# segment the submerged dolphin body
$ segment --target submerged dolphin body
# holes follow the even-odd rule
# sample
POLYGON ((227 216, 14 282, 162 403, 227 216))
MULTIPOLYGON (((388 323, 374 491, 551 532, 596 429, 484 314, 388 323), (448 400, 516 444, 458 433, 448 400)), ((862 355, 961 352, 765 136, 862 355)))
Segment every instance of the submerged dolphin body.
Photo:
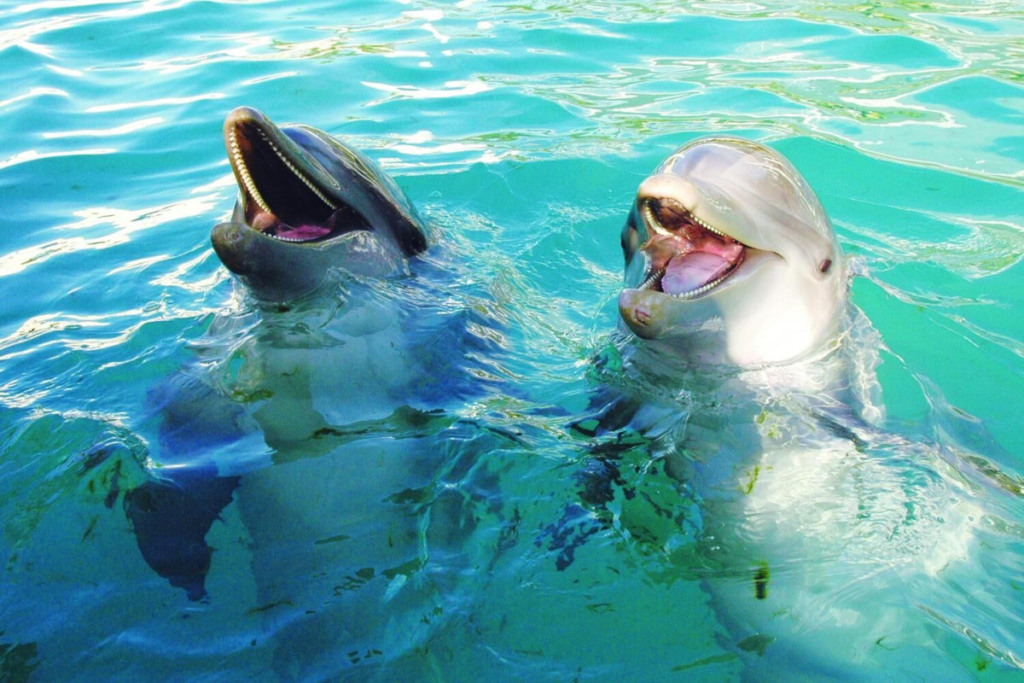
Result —
MULTIPOLYGON (((605 385, 593 433, 634 428, 647 435, 657 460, 697 504, 699 565, 728 650, 743 662, 743 674, 759 681, 791 676, 794 680, 869 679, 886 672, 927 670, 937 649, 930 623, 946 608, 934 587, 942 574, 970 555, 974 509, 955 479, 941 476, 942 464, 927 448, 892 437, 876 438, 882 408, 876 399, 877 336, 848 300, 846 268, 827 216, 806 181, 778 152, 752 141, 716 136, 691 142, 666 159, 641 185, 621 238, 627 275, 617 304, 627 333, 614 347, 615 363, 598 363, 605 385)), ((610 499, 608 471, 618 478, 619 466, 602 460, 605 449, 597 449, 586 491, 601 490, 600 506, 610 499)))
POLYGON ((460 518, 473 497, 460 494, 457 481, 435 486, 449 454, 443 440, 455 437, 463 446, 484 438, 456 413, 465 399, 487 392, 487 380, 475 362, 495 353, 494 325, 477 304, 477 295, 439 268, 449 256, 440 245, 429 260, 414 258, 427 247, 426 235, 412 207, 395 184, 360 153, 305 125, 278 127, 253 109, 233 110, 225 124, 225 140, 240 193, 232 221, 215 226, 211 238, 217 254, 247 292, 242 310, 215 318, 206 338, 196 345, 198 360, 167 382, 160 397, 158 477, 128 494, 126 506, 144 557, 154 569, 197 599, 205 597, 208 574, 218 569, 204 538, 216 519, 239 520, 252 558, 248 566, 222 568, 240 581, 248 573, 254 585, 256 603, 249 608, 264 622, 262 638, 281 677, 333 678, 345 668, 396 660, 421 643, 445 609, 433 578, 447 576, 437 557, 455 556, 469 526, 460 518))

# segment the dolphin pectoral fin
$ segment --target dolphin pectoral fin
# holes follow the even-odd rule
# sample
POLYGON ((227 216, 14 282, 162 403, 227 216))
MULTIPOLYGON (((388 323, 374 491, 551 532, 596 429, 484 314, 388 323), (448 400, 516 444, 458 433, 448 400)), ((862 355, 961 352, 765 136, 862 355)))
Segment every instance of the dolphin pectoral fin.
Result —
POLYGON ((635 399, 625 396, 608 399, 607 395, 598 394, 592 404, 595 410, 579 420, 575 420, 568 425, 574 436, 596 439, 588 445, 586 457, 577 471, 572 474, 577 487, 577 501, 567 504, 559 520, 546 526, 535 542, 538 547, 545 544, 549 551, 559 551, 555 559, 557 571, 565 571, 574 560, 576 553, 592 536, 612 528, 614 515, 608 507, 615 499, 630 500, 636 496, 636 489, 623 475, 621 463, 630 453, 639 449, 643 460, 649 459, 649 440, 628 426, 640 404, 635 399))
POLYGON ((231 501, 240 477, 219 477, 212 467, 195 470, 180 470, 169 480, 153 479, 126 493, 123 504, 126 516, 132 523, 137 543, 144 560, 160 576, 167 579, 171 585, 185 590, 190 600, 196 601, 206 597, 205 579, 210 567, 212 548, 205 542, 205 536, 222 511, 231 501))
POLYGON ((148 397, 152 409, 159 417, 159 454, 153 456, 160 466, 159 470, 152 470, 146 481, 125 493, 123 504, 125 515, 131 522, 138 546, 144 560, 155 572, 175 586, 185 590, 190 600, 200 600, 206 596, 205 578, 210 566, 212 550, 205 540, 206 534, 231 500, 240 480, 237 476, 220 476, 213 462, 213 453, 242 439, 251 428, 244 407, 188 369, 173 375, 151 391, 148 397))
POLYGON ((591 398, 586 414, 571 421, 568 426, 571 433, 588 438, 606 435, 619 432, 627 427, 643 404, 642 400, 633 396, 625 395, 609 389, 597 391, 591 398))
POLYGON ((159 437, 161 449, 160 463, 164 466, 175 464, 194 464, 202 453, 216 447, 239 440, 251 429, 244 407, 191 372, 183 371, 172 376, 151 392, 149 399, 160 416, 159 437))

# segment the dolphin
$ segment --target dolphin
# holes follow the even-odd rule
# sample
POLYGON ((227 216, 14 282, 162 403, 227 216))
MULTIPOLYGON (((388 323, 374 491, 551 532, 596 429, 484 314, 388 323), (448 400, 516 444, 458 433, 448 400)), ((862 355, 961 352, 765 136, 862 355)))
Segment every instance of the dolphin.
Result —
POLYGON ((195 345, 198 358, 154 392, 159 432, 152 479, 126 495, 126 508, 142 554, 151 567, 194 600, 207 599, 208 575, 219 570, 206 536, 217 519, 240 524, 251 556, 246 567, 223 567, 219 576, 249 577, 256 595, 252 613, 260 615, 262 640, 281 678, 335 678, 346 668, 382 666, 401 659, 424 640, 447 611, 433 578, 444 576, 445 548, 457 559, 468 526, 462 518, 472 501, 454 486, 435 486, 449 455, 446 437, 464 444, 483 438, 473 424, 459 420, 457 411, 467 397, 486 393, 489 381, 481 370, 498 347, 492 320, 478 307, 460 304, 466 288, 437 266, 447 263, 442 245, 423 260, 428 235, 413 206, 394 182, 361 153, 318 130, 304 125, 278 126, 252 108, 238 108, 226 117, 223 137, 239 192, 231 220, 212 228, 212 248, 246 294, 235 301, 242 307, 214 318, 205 338, 195 345))
POLYGON ((248 291, 265 300, 287 300, 318 288, 333 270, 361 276, 383 277, 403 270, 405 260, 427 249, 426 233, 414 208, 395 182, 362 153, 319 130, 305 125, 278 126, 257 110, 239 106, 226 117, 223 129, 224 144, 240 192, 230 221, 215 225, 211 233, 213 248, 225 267, 240 279, 248 291))
MULTIPOLYGON (((602 382, 589 415, 573 425, 586 436, 617 435, 597 444, 583 477, 582 497, 601 518, 625 469, 614 462, 629 430, 645 436, 655 463, 678 485, 679 500, 654 503, 658 517, 673 504, 688 509, 678 517, 700 520, 696 533, 680 528, 664 545, 678 553, 682 536, 695 535, 696 570, 721 627, 722 646, 742 663, 741 676, 768 681, 781 675, 798 680, 873 679, 885 672, 929 672, 943 652, 933 624, 945 618, 954 590, 942 582, 964 566, 977 544, 973 527, 979 513, 957 477, 950 476, 937 450, 879 430, 884 408, 875 372, 880 341, 867 319, 849 302, 849 272, 828 217, 808 183, 780 153, 762 144, 732 137, 715 136, 693 140, 668 157, 640 185, 620 238, 625 262, 624 285, 618 297, 619 335, 594 365, 602 382)), ((626 484, 621 507, 646 505, 626 484)), ((624 510, 614 514, 619 524, 644 517, 624 510)), ((635 529, 637 538, 650 538, 651 530, 635 529)))
MULTIPOLYGON (((228 113, 223 125, 223 140, 239 193, 230 220, 215 225, 210 233, 214 252, 247 292, 261 302, 292 302, 317 290, 330 280, 346 275, 374 279, 407 273, 407 261, 427 249, 426 232, 416 210, 397 184, 363 153, 306 124, 278 126, 256 109, 241 106, 228 113)), ((128 497, 127 510, 144 558, 157 572, 198 600, 206 595, 203 585, 212 554, 203 539, 238 485, 237 477, 216 476, 218 467, 198 455, 202 449, 231 442, 253 428, 253 420, 240 405, 212 387, 208 379, 186 371, 154 391, 156 410, 161 415, 160 440, 165 446, 164 465, 188 465, 164 471, 174 473, 136 487, 128 497)), ((277 430, 270 426, 262 437, 275 441, 277 430)), ((273 388, 282 395, 292 393, 287 384, 273 388)), ((372 300, 364 317, 376 317, 372 300)), ((236 324, 230 320, 214 327, 231 329, 236 324)), ((263 362, 283 355, 262 353, 263 362)), ((260 372, 267 378, 274 373, 265 367, 260 372)))

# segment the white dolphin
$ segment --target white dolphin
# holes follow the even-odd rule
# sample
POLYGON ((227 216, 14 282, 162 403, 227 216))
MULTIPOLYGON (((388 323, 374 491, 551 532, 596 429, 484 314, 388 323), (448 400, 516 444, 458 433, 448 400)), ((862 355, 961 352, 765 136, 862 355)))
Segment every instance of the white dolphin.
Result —
MULTIPOLYGON (((694 140, 670 156, 641 185, 621 238, 627 279, 618 301, 622 322, 639 339, 622 344, 624 363, 603 378, 634 398, 604 412, 652 436, 669 473, 696 494, 702 526, 698 543, 711 603, 723 629, 722 642, 743 663, 742 674, 754 680, 870 680, 926 671, 956 636, 948 610, 949 576, 961 570, 977 545, 973 527, 979 514, 961 483, 930 448, 881 434, 872 425, 882 414, 874 372, 879 341, 866 319, 849 304, 847 269, 827 215, 806 181, 778 152, 755 142, 725 136, 694 140), (663 400, 675 392, 686 396, 680 404, 663 400)), ((969 678, 969 671, 945 672, 944 676, 969 678)))

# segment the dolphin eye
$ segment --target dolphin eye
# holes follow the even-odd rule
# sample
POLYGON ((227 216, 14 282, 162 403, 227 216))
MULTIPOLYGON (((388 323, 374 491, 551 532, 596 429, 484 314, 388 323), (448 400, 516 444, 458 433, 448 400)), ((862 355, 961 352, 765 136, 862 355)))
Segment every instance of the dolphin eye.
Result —
POLYGON ((826 258, 819 264, 818 269, 821 274, 826 274, 830 269, 832 265, 832 259, 826 258))

